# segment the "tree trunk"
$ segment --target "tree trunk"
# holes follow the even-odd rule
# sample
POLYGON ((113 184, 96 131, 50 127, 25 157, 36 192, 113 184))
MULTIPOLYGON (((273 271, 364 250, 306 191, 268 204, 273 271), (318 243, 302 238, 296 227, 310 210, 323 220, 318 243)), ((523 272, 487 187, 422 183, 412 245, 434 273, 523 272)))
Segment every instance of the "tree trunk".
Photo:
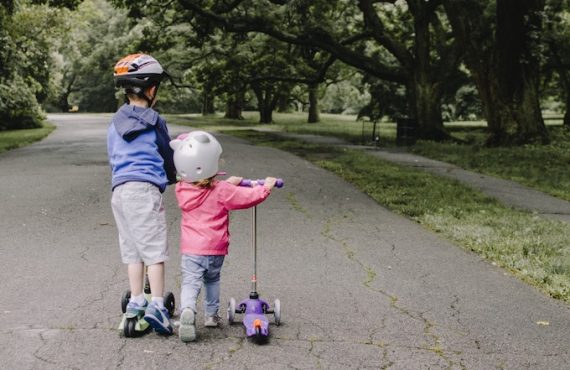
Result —
POLYGON ((558 70, 561 81, 561 85, 563 90, 561 95, 564 96, 566 109, 563 120, 563 124, 565 128, 570 129, 570 77, 569 79, 570 74, 565 70, 558 70))
MULTIPOLYGON (((62 112, 68 112, 71 107, 69 104, 69 97, 73 91, 74 92, 78 91, 78 89, 73 87, 77 76, 76 74, 71 74, 64 90, 59 97, 58 105, 62 112)), ((64 73, 64 80, 69 76, 68 72, 66 70, 64 73)))
POLYGON ((539 12, 544 9, 544 0, 529 0, 522 2, 515 0, 497 0, 497 34, 496 38, 497 68, 496 78, 499 82, 498 95, 500 102, 505 103, 501 116, 503 126, 516 128, 513 135, 509 135, 514 143, 528 143, 538 140, 544 143, 548 143, 548 134, 542 116, 539 100, 539 63, 533 49, 533 40, 534 34, 541 31, 541 16, 539 12))
POLYGON ((290 99, 291 88, 292 87, 284 84, 282 84, 282 88, 279 93, 277 105, 277 111, 281 113, 287 113, 292 111, 291 107, 289 99, 290 99))
POLYGON ((563 126, 568 129, 570 129, 570 74, 565 70, 560 69, 558 72, 560 77, 562 89, 562 96, 565 100, 565 105, 566 109, 563 120, 563 126))
POLYGON ((415 101, 415 117, 418 122, 418 138, 438 141, 442 141, 450 138, 443 125, 441 105, 441 93, 435 84, 433 84, 421 79, 415 82, 414 86, 409 89, 414 89, 415 101))
POLYGON ((266 105, 262 107, 261 106, 259 111, 260 115, 260 123, 264 123, 269 124, 273 122, 272 116, 273 110, 269 107, 266 105))
POLYGON ((226 104, 225 118, 243 120, 242 112, 243 102, 243 93, 240 92, 230 96, 226 104))
POLYGON ((70 106, 68 102, 69 94, 68 92, 65 92, 60 95, 58 103, 59 109, 63 112, 68 112, 70 108, 70 106))
POLYGON ((205 86, 202 92, 202 101, 201 114, 205 116, 206 115, 211 115, 215 114, 214 99, 214 94, 213 96, 211 87, 205 86))
POLYGON ((446 11, 459 45, 465 48, 466 64, 470 70, 477 86, 483 105, 490 133, 488 145, 507 145, 537 142, 548 143, 548 133, 544 124, 539 103, 539 77, 538 62, 533 49, 533 40, 540 30, 541 20, 539 12, 544 8, 544 0, 529 0, 522 2, 515 0, 497 0, 497 6, 495 42, 489 47, 484 46, 488 41, 483 38, 489 36, 486 30, 491 26, 485 23, 485 8, 478 3, 467 0, 449 0, 444 2, 446 11))
POLYGON ((414 48, 414 59, 411 67, 413 79, 407 86, 410 104, 410 117, 418 120, 418 138, 440 141, 449 138, 443 125, 441 106, 441 84, 436 81, 442 76, 437 76, 432 70, 430 59, 431 40, 429 27, 430 21, 430 12, 425 4, 416 7, 414 18, 414 29, 415 33, 414 48))
POLYGON ((320 121, 320 115, 318 103, 318 84, 310 84, 308 89, 309 99, 308 122, 309 123, 316 123, 320 121))
POLYGON ((251 86, 257 98, 258 102, 258 109, 260 116, 259 123, 269 124, 273 122, 272 116, 273 110, 276 104, 277 98, 273 96, 271 89, 265 89, 265 90, 258 85, 255 84, 251 86))
POLYGON ((570 94, 569 94, 567 95, 566 96, 566 113, 564 113, 564 127, 566 127, 566 129, 570 130, 570 94))

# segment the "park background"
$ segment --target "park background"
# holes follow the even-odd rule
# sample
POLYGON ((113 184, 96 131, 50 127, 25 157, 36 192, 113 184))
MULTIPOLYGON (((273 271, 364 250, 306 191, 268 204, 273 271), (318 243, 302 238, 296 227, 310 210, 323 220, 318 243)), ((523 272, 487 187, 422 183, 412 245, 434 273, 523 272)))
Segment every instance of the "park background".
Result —
POLYGON ((10 0, 0 3, 0 149, 6 151, 47 135, 55 128, 46 122, 46 112, 113 112, 124 100, 113 84, 112 67, 124 54, 146 52, 157 58, 172 77, 161 85, 157 108, 172 123, 232 134, 254 142, 293 152, 350 181, 381 204, 412 219, 460 245, 492 261, 555 298, 570 302, 570 233, 565 222, 541 217, 532 212, 506 206, 460 183, 375 159, 362 150, 301 142, 283 134, 315 134, 335 137, 362 147, 392 147, 455 164, 463 168, 516 181, 565 200, 570 200, 570 112, 570 2, 565 0, 471 0, 325 1, 283 0, 242 1, 10 0))

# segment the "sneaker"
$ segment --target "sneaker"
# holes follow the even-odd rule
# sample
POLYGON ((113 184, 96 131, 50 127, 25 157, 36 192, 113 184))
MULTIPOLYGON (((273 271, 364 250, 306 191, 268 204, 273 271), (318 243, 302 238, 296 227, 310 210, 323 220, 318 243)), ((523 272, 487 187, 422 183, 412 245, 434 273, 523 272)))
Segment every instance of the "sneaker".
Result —
POLYGON ((139 304, 131 300, 132 301, 129 301, 126 307, 126 311, 125 314, 127 318, 142 317, 145 313, 145 311, 149 303, 145 300, 143 305, 139 305, 139 304))
POLYGON ((195 322, 195 314, 193 310, 189 308, 185 308, 182 313, 180 317, 179 337, 181 341, 186 342, 195 341, 196 337, 195 322))
POLYGON ((222 318, 217 314, 216 314, 212 316, 206 316, 205 321, 205 326, 208 327, 221 327, 222 325, 222 318))
POLYGON ((160 308, 152 301, 148 306, 145 312, 144 318, 151 326, 154 330, 160 334, 168 335, 172 334, 173 330, 168 312, 166 308, 160 308))

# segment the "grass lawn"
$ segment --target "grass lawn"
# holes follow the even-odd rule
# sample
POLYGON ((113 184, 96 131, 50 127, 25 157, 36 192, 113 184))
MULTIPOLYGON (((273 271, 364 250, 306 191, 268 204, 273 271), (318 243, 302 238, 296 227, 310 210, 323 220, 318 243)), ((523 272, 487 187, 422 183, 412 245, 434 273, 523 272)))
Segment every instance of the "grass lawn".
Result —
POLYGON ((463 247, 488 259, 555 298, 570 302, 570 228, 564 223, 545 219, 530 213, 505 207, 493 199, 458 182, 408 167, 403 167, 379 160, 361 151, 303 143, 292 140, 285 140, 269 133, 243 129, 229 130, 223 132, 244 138, 256 144, 270 146, 294 153, 346 179, 381 204, 396 212, 405 215, 463 247))
POLYGON ((552 142, 548 145, 527 145, 519 147, 499 148, 491 148, 481 145, 484 139, 483 128, 456 127, 450 133, 475 142, 470 145, 466 145, 420 141, 410 149, 413 153, 454 164, 462 168, 515 181, 560 198, 570 201, 570 172, 568 168, 570 164, 570 131, 559 125, 549 127, 552 142))
MULTIPOLYGON (((470 143, 468 144, 436 143, 427 141, 418 141, 416 145, 409 148, 411 152, 431 158, 455 164, 462 168, 518 182, 560 198, 570 200, 570 171, 566 170, 570 162, 570 133, 561 126, 561 117, 545 117, 552 139, 551 145, 528 145, 520 147, 502 148, 488 148, 483 145, 485 138, 485 121, 459 122, 450 122, 445 124, 451 134, 470 143)), ((199 115, 167 115, 168 122, 181 124, 212 131, 231 129, 263 128, 270 130, 303 134, 314 134, 338 137, 354 144, 372 144, 373 123, 357 121, 355 116, 326 114, 321 114, 321 122, 314 124, 306 123, 307 113, 274 113, 274 124, 259 124, 257 112, 244 112, 244 120, 230 120, 217 116, 203 117, 199 115)), ((390 122, 380 122, 377 127, 378 145, 382 147, 395 147, 396 125, 390 122)))
POLYGON ((5 131, 0 131, 0 153, 13 149, 21 147, 40 140, 50 134, 55 128, 55 126, 51 124, 46 122, 43 127, 34 129, 13 130, 5 131))
MULTIPOLYGON (((302 134, 312 134, 338 137, 355 144, 370 144, 373 140, 373 124, 369 122, 357 121, 355 115, 321 114, 321 123, 307 123, 307 113, 273 113, 274 124, 258 124, 258 112, 243 112, 244 120, 234 120, 226 119, 219 115, 205 117, 193 114, 185 115, 165 115, 167 122, 172 123, 186 125, 211 131, 216 131, 231 128, 238 128, 242 129, 256 127, 261 127, 265 129, 302 134)), ((377 128, 381 143, 394 145, 396 134, 396 127, 394 123, 380 123, 377 128)))

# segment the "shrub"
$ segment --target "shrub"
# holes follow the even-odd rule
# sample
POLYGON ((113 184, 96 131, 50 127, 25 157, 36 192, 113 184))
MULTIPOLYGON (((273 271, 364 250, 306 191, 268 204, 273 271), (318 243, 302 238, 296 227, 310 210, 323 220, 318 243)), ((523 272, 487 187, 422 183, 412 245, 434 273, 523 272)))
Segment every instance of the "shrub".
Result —
POLYGON ((40 127, 44 117, 34 94, 30 86, 19 76, 15 75, 11 80, 0 81, 0 130, 8 130, 34 128, 40 127))

